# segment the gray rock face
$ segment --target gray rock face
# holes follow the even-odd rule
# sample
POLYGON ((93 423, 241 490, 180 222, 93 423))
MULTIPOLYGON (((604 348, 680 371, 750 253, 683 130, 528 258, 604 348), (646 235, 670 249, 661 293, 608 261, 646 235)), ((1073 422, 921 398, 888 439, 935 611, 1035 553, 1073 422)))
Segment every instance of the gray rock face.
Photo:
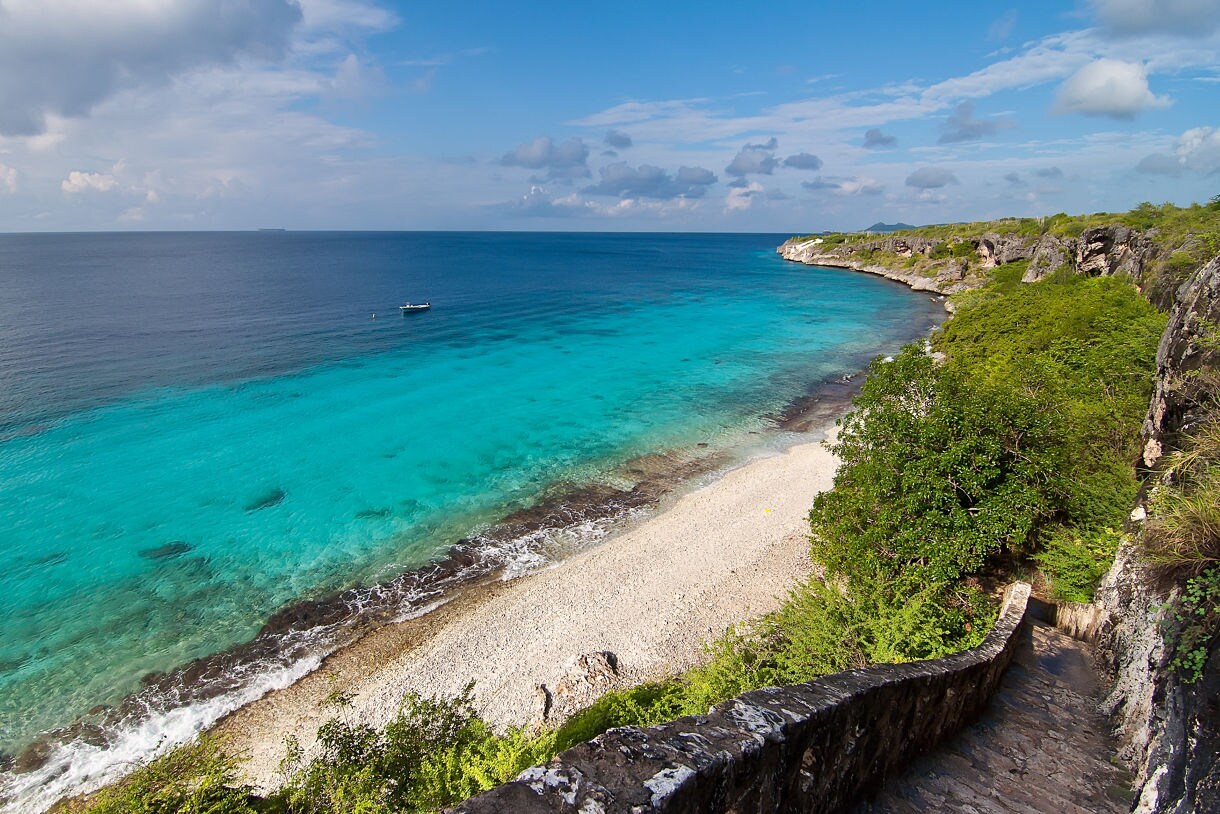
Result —
POLYGON ((1157 253, 1156 246, 1148 236, 1119 225, 1112 225, 1086 230, 1075 244, 1075 266, 1078 273, 1094 276, 1127 276, 1138 281, 1157 253))
MULTIPOLYGON (((1048 233, 1037 238, 989 232, 972 241, 979 269, 985 270, 1004 264, 1028 259, 1030 263, 1022 282, 1035 282, 1065 267, 1077 273, 1092 276, 1127 276, 1139 283, 1143 282, 1159 256, 1159 250, 1149 235, 1118 225, 1089 228, 1078 238, 1062 238, 1048 233)), ((947 294, 973 287, 963 261, 956 259, 945 259, 929 273, 917 274, 905 270, 865 263, 856 256, 873 250, 891 253, 901 258, 927 257, 946 240, 914 237, 890 237, 842 246, 827 246, 818 238, 787 241, 777 249, 785 259, 811 264, 845 267, 879 274, 906 283, 919 290, 933 290, 947 294)))
MULTIPOLYGON (((1206 341, 1208 326, 1220 325, 1220 256, 1197 270, 1178 290, 1168 324, 1158 348, 1156 389, 1142 429, 1145 441, 1144 462, 1148 467, 1154 465, 1162 453, 1166 441, 1174 434, 1189 427, 1192 421, 1191 411, 1208 388, 1215 386, 1215 379, 1220 362, 1220 351, 1206 341)), ((1211 341, 1217 339, 1214 326, 1211 331, 1211 341)))
MULTIPOLYGON (((1105 706, 1114 719, 1120 743, 1120 756, 1135 769, 1139 799, 1134 811, 1181 814, 1197 811, 1220 811, 1220 645, 1213 644, 1200 681, 1186 685, 1170 664, 1165 642, 1177 635, 1180 624, 1165 603, 1174 597, 1162 594, 1151 574, 1142 567, 1132 546, 1120 550, 1113 566, 1098 589, 1097 602, 1109 612, 1110 626, 1099 641, 1099 649, 1116 677, 1105 706)), ((1209 374, 1214 376, 1220 354, 1203 341, 1208 324, 1220 321, 1220 257, 1197 270, 1177 292, 1169 323, 1158 348, 1156 389, 1143 428, 1145 465, 1153 466, 1175 434, 1190 427, 1195 407, 1209 388, 1209 374)))
POLYGON ((1041 279, 1063 267, 1067 261, 1067 254, 1063 242, 1058 238, 1052 235, 1043 235, 1036 243, 1029 265, 1022 279, 1023 282, 1035 282, 1041 279))
POLYGON ((450 811, 468 814, 539 814, 546 812, 625 814, 648 811, 684 814, 839 811, 916 752, 928 749, 972 720, 986 706, 1018 644, 1030 587, 1020 582, 1009 588, 998 622, 980 647, 934 661, 851 670, 801 685, 751 691, 714 708, 706 715, 684 718, 659 727, 621 727, 563 753, 544 766, 529 769, 512 782, 472 798, 450 811))
POLYGON ((978 242, 976 252, 983 268, 992 268, 998 265, 1031 258, 1034 251, 1032 239, 1016 235, 1001 235, 997 233, 985 233, 978 242))
POLYGON ((811 265, 821 265, 855 270, 875 274, 906 284, 915 290, 949 294, 968 289, 974 286, 962 280, 958 266, 951 267, 947 263, 937 272, 926 275, 862 261, 852 256, 868 247, 901 253, 926 254, 942 241, 904 238, 890 238, 857 245, 848 250, 837 247, 826 248, 819 239, 785 242, 776 250, 784 259, 811 265))

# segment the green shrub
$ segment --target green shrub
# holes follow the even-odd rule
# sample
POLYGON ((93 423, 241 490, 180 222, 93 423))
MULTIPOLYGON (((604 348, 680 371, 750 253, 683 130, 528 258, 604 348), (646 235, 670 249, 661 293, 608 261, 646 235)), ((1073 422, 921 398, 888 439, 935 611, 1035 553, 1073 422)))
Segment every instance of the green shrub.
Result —
POLYGON ((684 692, 685 688, 681 681, 674 679, 667 681, 646 683, 625 690, 613 691, 604 695, 588 707, 574 715, 555 732, 554 747, 556 753, 592 739, 611 728, 622 726, 646 726, 665 722, 685 715, 684 692))
POLYGON ((291 748, 283 768, 289 781, 272 799, 290 814, 382 814, 435 811, 505 781, 554 753, 551 735, 531 736, 516 728, 502 735, 494 732, 475 712, 472 700, 473 683, 468 685, 455 699, 407 694, 394 720, 381 730, 335 717, 318 730, 319 755, 306 762, 299 748, 291 748))
POLYGON ((1091 601, 1098 584, 1111 565, 1122 535, 1110 528, 1092 532, 1082 532, 1062 527, 1051 531, 1041 548, 1033 557, 1050 582, 1054 597, 1059 601, 1086 603, 1091 601))
POLYGON ((1038 523, 1053 516, 1062 460, 1058 448, 1038 442, 1052 435, 1054 418, 1041 408, 1039 400, 1018 389, 984 388, 956 367, 938 366, 918 346, 908 346, 891 363, 875 362, 833 449, 843 462, 835 480, 835 489, 817 495, 811 514, 814 559, 834 573, 846 574, 853 589, 878 579, 947 584, 980 569, 992 554, 1009 547, 1021 548, 1038 523))
POLYGON ((1220 564, 1220 410, 1213 404, 1206 416, 1186 439, 1183 449, 1171 455, 1168 460, 1169 483, 1154 488, 1149 503, 1149 515, 1141 544, 1144 557, 1166 573, 1181 572, 1195 574, 1220 564))
POLYGON ((122 781, 101 791, 87 805, 87 814, 254 814, 259 810, 252 806, 249 788, 238 781, 238 760, 225 754, 214 740, 205 738, 174 750, 136 770, 122 781))
POLYGON ((939 366, 917 346, 908 346, 891 362, 875 361, 834 448, 842 460, 833 490, 817 495, 811 515, 814 558, 848 580, 852 590, 879 578, 912 585, 951 584, 977 571, 998 554, 1033 555, 1040 531, 1066 525, 1087 533, 1121 524, 1138 486, 1130 463, 1138 452, 1138 431, 1150 393, 1155 351, 1165 320, 1124 281, 1070 277, 1060 281, 1021 286, 1005 279, 958 301, 959 309, 934 342, 949 358, 939 366))

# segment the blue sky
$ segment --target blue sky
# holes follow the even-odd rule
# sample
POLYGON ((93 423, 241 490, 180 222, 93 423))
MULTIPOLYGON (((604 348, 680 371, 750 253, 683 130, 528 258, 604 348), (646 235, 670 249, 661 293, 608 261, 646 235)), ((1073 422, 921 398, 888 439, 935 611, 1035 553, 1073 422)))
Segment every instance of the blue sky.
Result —
POLYGON ((799 231, 863 227, 877 220, 928 223, 1001 216, 1126 209, 1143 200, 1203 201, 1220 192, 1220 0, 1080 0, 1075 3, 780 3, 668 2, 400 3, 348 0, 0 0, 0 231, 253 228, 799 231))

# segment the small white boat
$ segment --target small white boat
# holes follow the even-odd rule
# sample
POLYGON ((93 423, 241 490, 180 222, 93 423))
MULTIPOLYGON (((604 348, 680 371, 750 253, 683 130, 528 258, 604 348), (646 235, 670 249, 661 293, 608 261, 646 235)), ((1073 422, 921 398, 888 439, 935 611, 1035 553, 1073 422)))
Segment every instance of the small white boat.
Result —
POLYGON ((427 310, 431 308, 430 302, 422 303, 414 303, 408 302, 400 306, 401 313, 404 314, 427 310))

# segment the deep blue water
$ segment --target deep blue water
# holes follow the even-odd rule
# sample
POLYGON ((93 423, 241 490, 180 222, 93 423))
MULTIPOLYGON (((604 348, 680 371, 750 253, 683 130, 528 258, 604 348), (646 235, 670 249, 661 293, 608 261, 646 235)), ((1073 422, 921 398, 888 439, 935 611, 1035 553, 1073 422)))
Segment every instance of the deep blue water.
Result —
MULTIPOLYGON (((783 262, 773 251, 784 235, 717 235, 464 233, 0 234, 0 558, 0 749, 14 754, 47 730, 67 725, 98 704, 115 704, 139 688, 140 678, 250 640, 273 611, 295 600, 387 580, 444 552, 451 544, 556 486, 603 480, 636 455, 703 444, 729 449, 766 424, 766 416, 818 384, 924 333, 942 312, 929 298, 872 276, 783 262), (402 318, 396 306, 406 299, 433 301, 432 311, 402 318)), ((105 747, 80 743, 59 755, 60 787, 103 776, 119 756, 140 758, 164 735, 184 737, 225 704, 133 724, 105 747)))

